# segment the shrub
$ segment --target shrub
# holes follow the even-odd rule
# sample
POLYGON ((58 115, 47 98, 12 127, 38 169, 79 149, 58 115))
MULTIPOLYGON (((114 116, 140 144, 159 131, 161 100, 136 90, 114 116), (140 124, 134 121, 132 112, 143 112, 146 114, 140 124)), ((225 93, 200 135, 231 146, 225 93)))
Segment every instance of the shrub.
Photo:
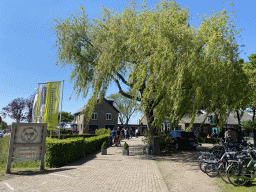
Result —
POLYGON ((109 127, 108 129, 104 128, 99 128, 101 129, 96 129, 95 132, 96 135, 100 135, 109 134, 111 133, 111 129, 109 127))
MULTIPOLYGON (((218 143, 217 138, 214 137, 210 138, 202 137, 198 137, 198 142, 201 143, 207 143, 214 144, 218 143)), ((218 138, 222 141, 223 143, 223 139, 222 138, 218 138)))
POLYGON ((159 134, 160 144, 160 150, 162 151, 163 149, 168 150, 173 143, 173 139, 168 137, 168 135, 164 132, 163 132, 159 134))
POLYGON ((199 135, 198 140, 198 142, 201 143, 205 143, 205 138, 204 137, 200 137, 199 135))
POLYGON ((101 147, 101 149, 107 149, 108 147, 107 143, 108 142, 104 141, 101 147))
POLYGON ((123 146, 123 147, 126 151, 129 147, 129 145, 125 142, 123 146))
POLYGON ((143 143, 146 144, 150 146, 152 145, 149 135, 148 130, 145 130, 144 139, 142 139, 143 143))

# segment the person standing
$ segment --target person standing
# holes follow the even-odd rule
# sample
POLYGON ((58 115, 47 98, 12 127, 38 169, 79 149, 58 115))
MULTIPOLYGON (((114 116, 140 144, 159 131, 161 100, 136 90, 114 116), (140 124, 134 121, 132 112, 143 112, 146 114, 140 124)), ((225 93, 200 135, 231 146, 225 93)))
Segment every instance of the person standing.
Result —
POLYGON ((227 142, 228 138, 232 137, 231 136, 230 133, 230 129, 226 131, 225 132, 225 142, 227 142))
POLYGON ((124 129, 123 127, 121 131, 122 137, 123 139, 125 135, 124 134, 124 129))
POLYGON ((117 128, 116 135, 120 136, 120 131, 118 126, 117 128))
POLYGON ((127 139, 129 140, 130 135, 130 131, 127 129, 126 128, 127 132, 126 130, 127 134, 127 139))
POLYGON ((127 140, 127 129, 124 129, 125 140, 126 138, 127 140))
POLYGON ((135 135, 137 139, 138 137, 138 127, 135 131, 135 135))

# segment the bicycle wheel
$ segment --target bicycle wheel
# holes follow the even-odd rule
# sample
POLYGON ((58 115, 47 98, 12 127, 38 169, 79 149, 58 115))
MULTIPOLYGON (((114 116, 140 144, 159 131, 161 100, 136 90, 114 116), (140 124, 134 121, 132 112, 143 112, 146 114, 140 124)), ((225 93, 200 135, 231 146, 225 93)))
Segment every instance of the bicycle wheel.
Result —
POLYGON ((227 176, 227 171, 226 170, 227 168, 225 164, 223 163, 221 163, 218 169, 219 173, 219 175, 222 179, 224 182, 229 183, 230 183, 227 176))
POLYGON ((235 186, 242 186, 246 184, 248 180, 244 179, 239 176, 238 177, 240 171, 240 175, 243 174, 244 170, 243 167, 242 170, 240 170, 242 168, 239 168, 237 167, 239 166, 234 164, 230 166, 227 170, 227 175, 228 179, 230 182, 231 183, 235 186))
POLYGON ((218 176, 218 163, 208 163, 205 167, 205 173, 210 177, 214 177, 218 176))
POLYGON ((205 166, 208 164, 203 162, 205 161, 201 161, 199 166, 201 171, 204 173, 205 173, 205 166))
POLYGON ((199 155, 198 162, 199 167, 201 163, 203 160, 204 160, 202 154, 200 157, 199 155))

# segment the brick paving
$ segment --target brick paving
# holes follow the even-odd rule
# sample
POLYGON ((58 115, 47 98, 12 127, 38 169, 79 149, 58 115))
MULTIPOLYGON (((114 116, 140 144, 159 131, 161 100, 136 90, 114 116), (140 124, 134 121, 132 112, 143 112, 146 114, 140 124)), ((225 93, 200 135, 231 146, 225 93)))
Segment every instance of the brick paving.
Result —
POLYGON ((155 161, 149 156, 142 153, 142 148, 144 145, 142 141, 142 137, 134 138, 128 140, 126 139, 121 141, 122 146, 123 146, 125 140, 130 147, 130 156, 122 156, 122 147, 111 147, 107 151, 108 155, 101 155, 100 150, 86 157, 80 159, 70 164, 42 174, 23 174, 8 178, 0 182, 0 191, 14 191, 21 192, 25 191, 34 192, 36 191, 41 192, 70 191, 74 192, 79 191, 86 191, 91 192, 104 191, 147 192, 167 192, 168 190, 166 185, 155 161))

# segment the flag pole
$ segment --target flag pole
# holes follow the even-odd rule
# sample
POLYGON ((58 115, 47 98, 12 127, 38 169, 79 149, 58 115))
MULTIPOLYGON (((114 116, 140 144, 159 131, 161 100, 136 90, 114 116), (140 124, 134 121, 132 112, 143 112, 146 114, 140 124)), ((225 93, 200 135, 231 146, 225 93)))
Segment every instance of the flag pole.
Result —
MULTIPOLYGON (((62 80, 63 84, 62 82, 62 92, 61 105, 60 118, 60 124, 61 126, 61 118, 62 108, 63 96, 64 84, 64 80, 62 80)), ((60 139, 60 127, 59 128, 59 132, 58 139, 60 139)))

